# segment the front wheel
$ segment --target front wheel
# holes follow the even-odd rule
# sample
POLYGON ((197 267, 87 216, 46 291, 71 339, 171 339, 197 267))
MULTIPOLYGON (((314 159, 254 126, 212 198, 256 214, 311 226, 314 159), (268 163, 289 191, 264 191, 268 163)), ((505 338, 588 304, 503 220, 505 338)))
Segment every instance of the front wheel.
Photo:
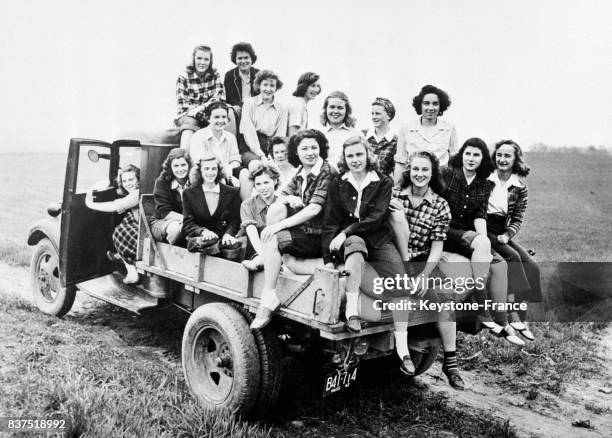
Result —
POLYGON ((74 302, 76 294, 76 287, 72 285, 67 287, 61 287, 59 275, 59 258, 56 249, 48 238, 43 238, 36 246, 33 253, 30 266, 30 273, 31 287, 34 301, 37 306, 42 312, 60 317, 66 314, 71 308, 74 302))
POLYGON ((197 308, 190 317, 185 328, 182 344, 182 361, 185 378, 190 391, 203 407, 216 411, 224 410, 246 415, 252 410, 259 392, 260 378, 260 364, 257 344, 246 320, 240 312, 230 305, 223 303, 210 303, 197 308))

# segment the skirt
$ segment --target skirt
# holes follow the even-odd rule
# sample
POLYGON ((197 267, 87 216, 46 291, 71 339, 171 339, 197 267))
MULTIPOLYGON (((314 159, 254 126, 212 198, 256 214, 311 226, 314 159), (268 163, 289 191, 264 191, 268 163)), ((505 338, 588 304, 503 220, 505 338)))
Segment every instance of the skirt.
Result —
POLYGON ((138 221, 137 217, 131 209, 125 215, 120 223, 116 227, 112 236, 113 243, 117 252, 126 263, 133 264, 135 260, 136 256, 138 232, 138 221))

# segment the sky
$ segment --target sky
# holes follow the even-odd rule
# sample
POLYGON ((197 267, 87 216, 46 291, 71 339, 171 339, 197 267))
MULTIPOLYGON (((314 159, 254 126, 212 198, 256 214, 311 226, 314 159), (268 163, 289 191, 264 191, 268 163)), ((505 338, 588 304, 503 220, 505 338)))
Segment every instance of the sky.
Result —
POLYGON ((609 23, 612 1, 524 1, 421 1, 393 0, 231 1, 35 0, 16 2, 2 1, 0 20, 0 122, 1 152, 66 151, 70 137, 84 137, 112 141, 130 132, 171 128, 176 109, 175 82, 197 44, 207 44, 213 48, 214 64, 222 74, 234 67, 229 58, 230 46, 239 41, 251 41, 259 57, 255 67, 274 69, 285 84, 278 97, 282 100, 291 95, 300 74, 308 70, 321 74, 322 95, 310 106, 311 115, 319 114, 324 95, 338 89, 348 93, 360 127, 368 128, 370 103, 376 96, 390 97, 398 110, 394 125, 400 125, 417 117, 410 102, 424 84, 433 84, 448 91, 453 103, 443 117, 456 126, 460 142, 477 135, 489 143, 510 137, 525 146, 540 142, 555 146, 603 145, 612 149, 612 118, 608 103, 612 101, 612 34, 609 23))

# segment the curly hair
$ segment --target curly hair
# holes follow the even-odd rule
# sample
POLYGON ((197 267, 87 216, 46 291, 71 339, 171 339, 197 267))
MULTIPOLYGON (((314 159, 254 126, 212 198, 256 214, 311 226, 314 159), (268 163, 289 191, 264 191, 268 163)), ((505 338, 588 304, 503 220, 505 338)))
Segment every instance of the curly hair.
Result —
POLYGON ((192 55, 192 59, 191 64, 186 67, 187 71, 190 73, 196 72, 195 63, 195 58, 197 51, 202 51, 210 53, 210 63, 203 75, 203 79, 206 81, 213 80, 216 71, 213 66, 213 55, 212 50, 209 46, 203 45, 199 45, 194 48, 192 55))
POLYGON ((327 107, 330 99, 335 98, 343 100, 345 104, 346 108, 346 112, 344 122, 347 127, 355 127, 356 119, 352 115, 352 107, 349 100, 347 95, 341 91, 334 91, 325 98, 323 106, 323 111, 320 119, 323 126, 329 125, 329 121, 327 115, 327 107))
POLYGON ((394 119, 396 112, 396 110, 393 104, 389 99, 382 97, 376 97, 374 101, 371 104, 372 106, 377 105, 377 106, 381 106, 385 112, 388 116, 390 121, 394 119))
MULTIPOLYGON (((506 140, 501 140, 495 144, 494 152, 496 152, 501 146, 506 145, 510 145, 513 147, 514 151, 515 160, 513 165, 512 172, 516 174, 521 177, 525 177, 529 175, 530 171, 530 167, 526 165, 521 147, 514 141, 510 139, 506 140)), ((492 158, 494 168, 497 169, 495 154, 492 158)))
POLYGON ((121 177, 125 173, 133 172, 135 175, 138 182, 140 183, 140 169, 136 166, 132 164, 129 164, 123 168, 119 169, 115 182, 117 188, 116 190, 117 194, 123 196, 127 195, 127 190, 123 186, 121 177))
POLYGON ((254 64, 257 60, 257 56, 251 44, 247 42, 241 42, 234 44, 231 50, 231 54, 230 55, 232 63, 237 64, 236 60, 237 54, 240 51, 247 52, 251 58, 251 63, 254 64))
POLYGON ((160 174, 160 178, 168 182, 173 181, 174 177, 171 166, 173 160, 183 158, 187 163, 190 170, 192 166, 192 163, 190 157, 185 149, 175 148, 170 151, 168 155, 162 164, 162 170, 160 174))
POLYGON ((341 158, 337 164, 338 169, 340 176, 350 171, 349 167, 346 161, 345 155, 345 151, 348 147, 360 144, 363 146, 366 152, 366 171, 372 171, 370 170, 378 171, 377 157, 373 154, 371 150, 368 142, 361 136, 352 136, 346 140, 343 144, 343 150, 341 158))
POLYGON ((301 75, 298 80, 297 87, 295 91, 292 94, 297 97, 304 97, 310 85, 314 84, 316 82, 320 79, 319 75, 313 72, 306 72, 301 75))
POLYGON ((274 189, 277 190, 279 186, 280 182, 280 173, 276 166, 272 164, 268 163, 260 163, 249 175, 249 179, 254 182, 255 178, 263 174, 268 175, 274 182, 274 189))
POLYGON ((207 120, 209 120, 211 116, 212 111, 216 109, 221 109, 225 110, 229 118, 229 106, 224 102, 220 101, 216 101, 211 103, 207 106, 206 107, 204 111, 204 114, 207 120))
POLYGON ((482 160, 480 165, 476 171, 476 175, 480 178, 485 179, 492 173, 493 169, 492 160, 487 146, 483 139, 474 137, 466 140, 458 152, 449 161, 450 166, 456 169, 463 169, 463 154, 467 147, 471 147, 478 148, 482 154, 482 160))
POLYGON ((300 130, 290 138, 288 144, 287 159, 295 168, 302 164, 297 153, 297 149, 302 140, 309 138, 314 139, 319 144, 319 155, 323 160, 327 159, 328 155, 329 144, 327 139, 321 131, 314 129, 308 129, 304 130, 300 130))
POLYGON ((269 149, 271 154, 274 146, 278 144, 282 144, 287 145, 288 140, 286 137, 280 136, 273 136, 269 141, 269 149))
POLYGON ((199 161, 195 163, 192 169, 190 176, 190 183, 193 185, 198 186, 203 184, 203 178, 201 172, 201 163, 215 160, 217 164, 217 175, 214 180, 215 184, 219 184, 219 182, 223 179, 224 175, 223 170, 223 166, 221 162, 214 154, 210 153, 205 153, 199 161))
POLYGON ((430 94, 434 94, 438 96, 439 101, 440 105, 439 110, 439 116, 442 116, 445 111, 450 107, 451 101, 449 95, 443 90, 439 88, 432 85, 424 85, 419 94, 413 98, 412 105, 418 115, 422 115, 422 102, 425 95, 430 94))
POLYGON ((435 194, 440 194, 444 189, 444 183, 441 175, 439 161, 433 153, 426 151, 419 151, 410 155, 406 169, 402 174, 402 178, 400 184, 400 189, 405 189, 411 184, 410 163, 416 158, 424 158, 430 161, 432 168, 431 167, 432 175, 429 184, 429 186, 435 194))
POLYGON ((260 70, 256 75, 253 83, 253 87, 257 90, 261 89, 260 88, 261 82, 272 79, 276 81, 276 89, 277 91, 281 89, 284 83, 281 81, 276 73, 270 70, 260 70))

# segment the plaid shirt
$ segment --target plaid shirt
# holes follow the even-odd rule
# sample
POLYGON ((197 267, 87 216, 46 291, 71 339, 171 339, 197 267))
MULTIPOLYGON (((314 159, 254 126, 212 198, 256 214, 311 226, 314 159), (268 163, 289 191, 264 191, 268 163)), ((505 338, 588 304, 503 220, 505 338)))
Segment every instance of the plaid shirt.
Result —
POLYGON ((491 187, 489 181, 476 176, 469 186, 463 173, 462 169, 455 169, 450 167, 446 167, 441 170, 443 180, 445 184, 445 188, 441 194, 444 199, 448 202, 451 210, 452 218, 450 226, 454 229, 465 230, 474 230, 474 220, 478 218, 487 219, 487 208, 491 187))
POLYGON ((417 207, 413 206, 410 200, 410 187, 399 192, 395 192, 393 196, 402 202, 404 213, 407 219, 410 231, 409 242, 409 248, 410 260, 420 255, 425 255, 430 253, 432 241, 442 241, 446 240, 448 230, 451 219, 451 213, 448 202, 440 196, 436 194, 429 188, 422 201, 417 207))
POLYGON ((327 200, 329 183, 338 172, 331 167, 327 161, 319 158, 320 160, 306 176, 306 181, 304 187, 303 166, 298 167, 296 174, 282 192, 282 195, 288 195, 297 196, 301 198, 304 205, 315 204, 322 206, 321 212, 314 218, 300 225, 304 232, 308 234, 322 234, 323 230, 323 224, 324 208, 327 200), (320 163, 318 174, 314 170, 317 166, 320 163))
MULTIPOLYGON (((207 80, 195 72, 186 71, 180 74, 176 83, 177 107, 177 115, 176 120, 185 115, 189 110, 204 104, 215 97, 225 100, 224 86, 220 76, 217 70, 213 70, 212 74, 206 74, 207 80)), ((196 114, 196 119, 200 120, 204 120, 204 111, 202 110, 196 114)))
POLYGON ((377 156, 379 171, 385 175, 391 175, 394 169, 395 163, 394 157, 397 151, 398 136, 394 134, 392 136, 386 135, 378 142, 373 129, 371 130, 363 130, 364 136, 372 148, 373 153, 377 156))

